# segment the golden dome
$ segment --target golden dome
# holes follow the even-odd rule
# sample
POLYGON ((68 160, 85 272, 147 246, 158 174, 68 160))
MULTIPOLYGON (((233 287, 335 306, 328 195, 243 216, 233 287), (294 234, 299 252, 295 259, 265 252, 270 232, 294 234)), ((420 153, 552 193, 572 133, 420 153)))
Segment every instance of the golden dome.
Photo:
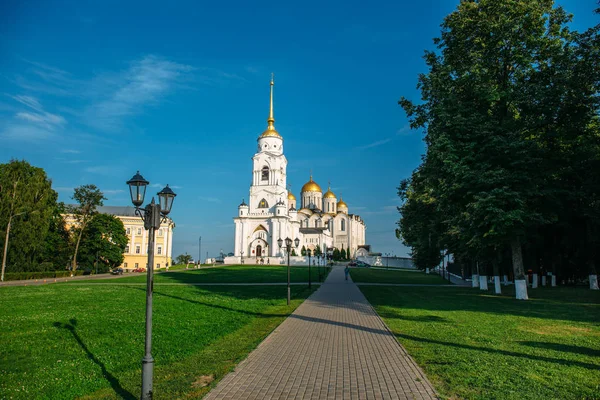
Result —
POLYGON ((348 209, 348 207, 346 203, 342 200, 340 198, 340 200, 337 204, 337 209, 344 208, 348 209))
POLYGON ((329 184, 327 192, 325 193, 323 197, 326 198, 331 198, 335 199, 336 198, 335 194, 331 191, 330 185, 329 184))
POLYGON ((322 192, 321 188, 320 187, 317 183, 312 180, 312 174, 310 177, 309 183, 308 181, 302 188, 301 191, 302 193, 307 192, 322 192))
POLYGON ((288 200, 296 200, 296 198, 291 191, 288 191, 288 200))
POLYGON ((274 126, 269 126, 260 136, 261 138, 268 137, 273 137, 282 138, 280 134, 275 130, 274 126))

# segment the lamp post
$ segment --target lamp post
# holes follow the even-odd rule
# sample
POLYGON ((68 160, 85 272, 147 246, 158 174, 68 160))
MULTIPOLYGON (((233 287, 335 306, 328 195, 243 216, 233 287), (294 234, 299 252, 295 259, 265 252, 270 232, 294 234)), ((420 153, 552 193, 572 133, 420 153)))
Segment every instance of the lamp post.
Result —
POLYGON ((135 213, 141 217, 144 222, 144 228, 149 231, 148 248, 147 286, 146 293, 146 316, 145 339, 145 353, 142 363, 142 389, 141 400, 151 400, 153 396, 153 372, 154 360, 151 353, 152 337, 152 305, 153 283, 154 255, 155 231, 160 228, 161 223, 166 220, 171 210, 173 201, 176 195, 169 187, 168 185, 159 192, 158 191, 159 204, 156 204, 153 197, 151 203, 140 209, 144 201, 145 193, 149 182, 142 177, 138 171, 130 180, 126 182, 129 186, 132 202, 136 209, 135 213))
POLYGON ((310 290, 311 287, 311 255, 312 253, 311 249, 307 249, 308 258, 309 264, 308 262, 309 272, 309 282, 308 286, 310 290))
MULTIPOLYGON (((286 236, 285 243, 287 254, 287 305, 290 306, 290 255, 292 244, 292 239, 286 236)), ((296 248, 298 248, 300 240, 297 237, 293 242, 296 248)), ((283 241, 280 237, 277 241, 280 249, 282 249, 283 241)))
POLYGON ((242 250, 240 251, 241 257, 241 264, 244 264, 243 255, 244 255, 244 251, 242 250))
POLYGON ((389 259, 390 253, 386 253, 386 270, 388 269, 389 265, 389 259))

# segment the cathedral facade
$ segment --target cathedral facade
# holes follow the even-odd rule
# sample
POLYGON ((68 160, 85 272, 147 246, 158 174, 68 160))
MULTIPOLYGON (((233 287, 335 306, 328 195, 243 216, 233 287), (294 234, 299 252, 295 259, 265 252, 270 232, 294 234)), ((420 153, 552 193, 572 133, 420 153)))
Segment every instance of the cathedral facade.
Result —
MULTIPOLYGON (((324 193, 319 185, 311 177, 301 190, 299 204, 293 193, 287 189, 287 160, 284 154, 284 140, 274 127, 273 100, 273 79, 270 83, 270 108, 267 129, 258 137, 257 151, 253 157, 252 181, 247 205, 244 200, 238 207, 238 215, 234 218, 235 226, 234 257, 229 257, 228 263, 238 262, 245 259, 262 258, 268 260, 272 257, 282 258, 285 254, 285 249, 279 248, 278 240, 288 238, 292 240, 299 239, 299 245, 295 252, 299 257, 302 246, 314 252, 318 246, 323 254, 336 248, 345 251, 349 249, 351 257, 355 257, 359 246, 365 245, 365 224, 359 215, 350 214, 348 205, 334 194, 330 188, 324 193)), ((303 263, 305 258, 294 258, 294 263, 303 263)))

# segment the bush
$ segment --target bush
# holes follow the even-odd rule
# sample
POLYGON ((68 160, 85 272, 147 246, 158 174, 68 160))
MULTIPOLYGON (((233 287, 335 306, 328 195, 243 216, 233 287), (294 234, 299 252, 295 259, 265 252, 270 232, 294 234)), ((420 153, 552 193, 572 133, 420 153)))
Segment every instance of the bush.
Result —
MULTIPOLYGON (((70 271, 49 271, 45 272, 23 272, 5 273, 5 281, 25 280, 42 279, 48 279, 68 277, 71 275, 70 271)), ((73 274, 76 276, 83 275, 83 270, 78 270, 73 274)))

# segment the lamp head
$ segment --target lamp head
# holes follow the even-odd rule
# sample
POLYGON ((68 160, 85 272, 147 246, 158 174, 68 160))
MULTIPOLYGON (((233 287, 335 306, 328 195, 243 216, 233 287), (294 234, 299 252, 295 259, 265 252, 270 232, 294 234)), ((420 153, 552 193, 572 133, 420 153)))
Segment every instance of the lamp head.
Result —
POLYGON ((130 180, 126 182, 130 189, 130 193, 132 202, 137 209, 143 204, 147 185, 150 183, 142 177, 138 170, 137 172, 130 180))

